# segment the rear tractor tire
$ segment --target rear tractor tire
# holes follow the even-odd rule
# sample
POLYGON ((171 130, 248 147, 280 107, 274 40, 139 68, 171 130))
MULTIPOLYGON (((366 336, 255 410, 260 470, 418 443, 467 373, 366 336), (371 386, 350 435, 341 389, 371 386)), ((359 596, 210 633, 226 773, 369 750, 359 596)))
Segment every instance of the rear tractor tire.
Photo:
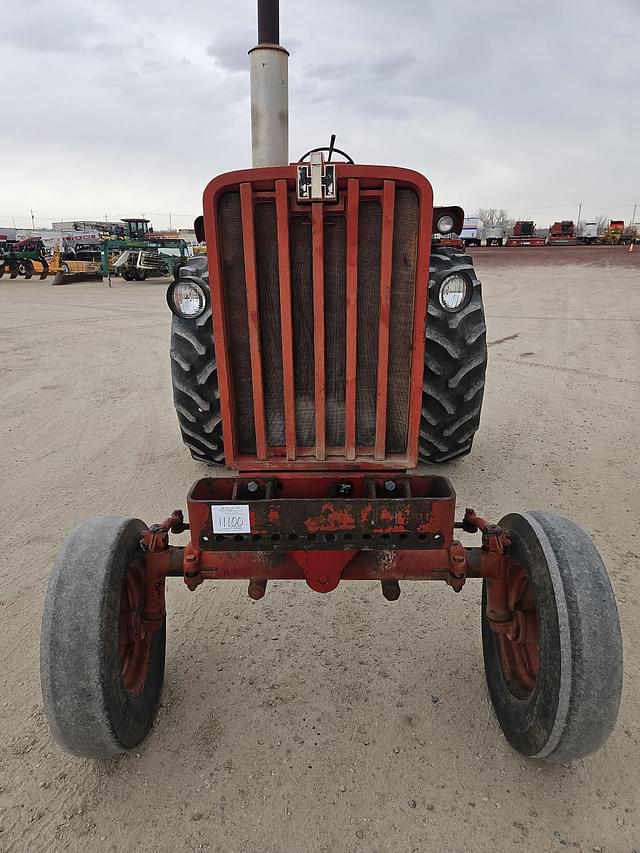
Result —
POLYGON ((486 618, 487 580, 483 585, 482 638, 485 669, 489 692, 499 724, 512 747, 528 757, 552 763, 575 760, 591 753, 601 746, 614 728, 621 697, 623 674, 623 655, 618 611, 606 569, 590 537, 574 523, 551 513, 534 512, 508 515, 498 523, 510 536, 507 594, 510 609, 516 617, 517 630, 508 634, 494 632, 486 618))
POLYGON ((191 259, 179 269, 179 279, 195 277, 205 293, 207 301, 206 309, 202 315, 195 320, 186 320, 172 314, 170 357, 174 404, 183 441, 190 451, 193 458, 213 465, 224 465, 224 451, 216 359, 213 339, 209 287, 208 261, 206 255, 198 255, 191 259))
POLYGON ((66 752, 83 757, 112 758, 137 746, 148 733, 157 711, 164 675, 165 653, 165 622, 152 633, 140 622, 143 603, 144 566, 141 549, 141 537, 147 526, 139 520, 119 517, 98 517, 81 525, 72 532, 64 543, 50 577, 44 608, 40 649, 41 686, 47 720, 54 738, 66 752))
POLYGON ((419 458, 421 462, 438 463, 452 460, 470 453, 475 434, 479 428, 487 362, 486 331, 480 282, 475 273, 471 257, 456 249, 434 248, 431 255, 423 389, 422 413, 420 427, 419 458), (440 304, 439 293, 443 280, 452 273, 462 275, 471 283, 471 295, 464 307, 456 313, 447 312, 440 304))

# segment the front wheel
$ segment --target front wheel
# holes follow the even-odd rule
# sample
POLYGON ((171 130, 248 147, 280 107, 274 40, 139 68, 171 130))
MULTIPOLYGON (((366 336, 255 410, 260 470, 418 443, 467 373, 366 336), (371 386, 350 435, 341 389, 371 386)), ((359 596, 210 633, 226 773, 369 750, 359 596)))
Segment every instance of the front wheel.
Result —
POLYGON ((52 572, 45 601, 40 648, 41 685, 46 715, 53 737, 66 752, 83 757, 111 758, 137 746, 147 735, 157 711, 164 674, 165 650, 165 622, 152 632, 142 619, 144 596, 144 566, 140 542, 146 527, 140 520, 117 517, 98 517, 77 527, 65 541, 52 572))
POLYGON ((483 584, 482 638, 485 669, 489 691, 499 724, 511 746, 528 757, 554 762, 573 760, 592 753, 602 745, 614 727, 621 697, 623 653, 618 613, 608 574, 590 537, 574 523, 551 513, 534 512, 508 515, 498 523, 510 537, 507 595, 510 609, 516 618, 517 630, 505 634, 493 632, 486 616, 487 580, 483 584))

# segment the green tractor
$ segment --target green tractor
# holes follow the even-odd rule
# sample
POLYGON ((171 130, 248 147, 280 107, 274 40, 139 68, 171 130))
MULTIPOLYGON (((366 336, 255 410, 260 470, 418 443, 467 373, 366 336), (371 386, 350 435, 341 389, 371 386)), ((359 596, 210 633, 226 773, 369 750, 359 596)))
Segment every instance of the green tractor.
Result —
POLYGON ((160 276, 177 276, 180 267, 187 261, 188 249, 186 242, 178 238, 168 237, 154 233, 149 220, 144 218, 124 218, 125 228, 125 240, 107 240, 103 247, 103 253, 109 254, 118 249, 122 250, 112 266, 113 270, 127 281, 144 281, 147 277, 160 276))
POLYGON ((29 281, 36 272, 42 280, 46 279, 49 271, 49 266, 46 256, 45 245, 40 237, 32 237, 19 241, 6 241, 0 242, 0 278, 8 271, 12 280, 20 276, 29 281))

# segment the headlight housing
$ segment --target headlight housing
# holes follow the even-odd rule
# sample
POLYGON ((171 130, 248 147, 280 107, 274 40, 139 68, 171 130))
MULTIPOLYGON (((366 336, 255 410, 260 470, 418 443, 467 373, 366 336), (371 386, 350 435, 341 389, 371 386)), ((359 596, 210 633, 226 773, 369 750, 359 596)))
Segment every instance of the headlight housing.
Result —
POLYGON ((205 311, 206 305, 206 296, 204 290, 197 281, 191 278, 181 278, 170 285, 167 291, 167 300, 169 307, 174 314, 185 319, 194 319, 198 317, 205 311))
POLYGON ((447 234, 451 232, 454 226, 454 219, 450 214, 446 214, 438 218, 436 223, 436 227, 437 233, 443 234, 447 234))
POLYGON ((472 285, 469 279, 465 275, 458 273, 452 273, 443 280, 438 291, 438 301, 443 310, 451 313, 455 313, 463 309, 467 305, 471 298, 472 292, 472 285))

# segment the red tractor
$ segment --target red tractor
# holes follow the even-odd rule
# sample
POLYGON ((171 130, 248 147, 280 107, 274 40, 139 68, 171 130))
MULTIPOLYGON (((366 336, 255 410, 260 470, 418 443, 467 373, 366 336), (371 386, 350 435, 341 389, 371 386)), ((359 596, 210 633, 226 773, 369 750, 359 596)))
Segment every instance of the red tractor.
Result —
POLYGON ((536 227, 534 221, 517 221, 513 228, 513 233, 508 238, 506 244, 509 247, 520 247, 545 246, 545 238, 536 235, 536 227))
POLYGON ((481 629, 488 689, 500 724, 513 747, 529 757, 563 762, 599 748, 615 725, 622 684, 622 650, 617 608, 605 568, 590 538, 572 522, 545 512, 510 513, 495 525, 468 508, 456 522, 456 494, 448 479, 430 469, 414 470, 419 461, 438 462, 468 453, 478 425, 486 361, 485 331, 479 283, 469 259, 458 251, 432 247, 431 234, 457 233, 461 223, 455 208, 434 208, 430 181, 413 170, 357 164, 331 146, 311 151, 296 164, 288 164, 287 52, 279 46, 278 2, 259 0, 259 44, 251 53, 254 168, 215 177, 204 190, 204 217, 196 227, 207 236, 208 258, 197 257, 182 269, 166 295, 174 315, 171 352, 175 403, 184 439, 195 457, 218 467, 193 485, 187 497, 188 521, 178 509, 150 528, 137 518, 101 517, 82 524, 66 539, 52 573, 45 603, 41 643, 42 690, 49 725, 60 747, 76 755, 109 758, 136 747, 148 733, 157 709, 164 676, 167 578, 181 578, 191 591, 207 580, 245 580, 250 598, 262 599, 271 580, 302 581, 321 594, 347 581, 376 581, 387 600, 399 599, 402 582, 440 580, 459 593, 469 579, 483 579, 481 629), (464 547, 456 538, 457 530, 482 536, 479 547, 464 547), (170 536, 189 530, 188 545, 171 545, 170 536))

